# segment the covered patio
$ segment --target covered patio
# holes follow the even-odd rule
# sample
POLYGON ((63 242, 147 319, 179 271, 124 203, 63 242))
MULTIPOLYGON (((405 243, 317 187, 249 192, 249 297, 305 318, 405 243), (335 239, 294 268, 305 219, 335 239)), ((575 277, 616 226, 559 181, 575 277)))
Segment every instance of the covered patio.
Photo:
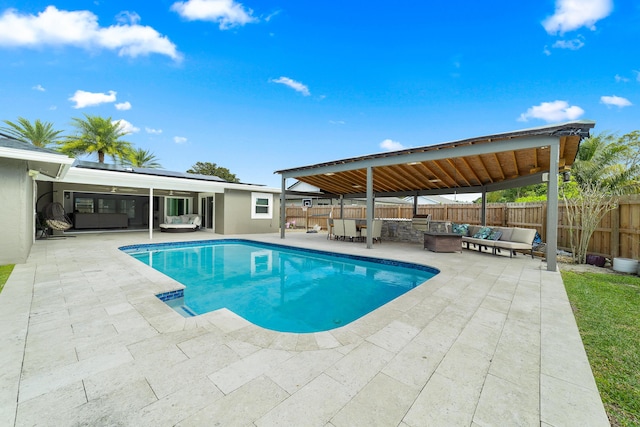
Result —
POLYGON ((320 188, 325 197, 346 198, 367 198, 367 247, 371 249, 373 242, 371 235, 375 197, 398 197, 460 193, 481 193, 483 205, 482 225, 485 223, 484 209, 487 192, 547 182, 548 186, 547 249, 548 258, 547 267, 551 272, 556 270, 559 174, 569 173, 577 155, 580 142, 596 124, 592 121, 576 121, 478 137, 452 142, 338 160, 276 171, 282 178, 281 203, 281 238, 285 237, 286 179, 293 178, 320 188))

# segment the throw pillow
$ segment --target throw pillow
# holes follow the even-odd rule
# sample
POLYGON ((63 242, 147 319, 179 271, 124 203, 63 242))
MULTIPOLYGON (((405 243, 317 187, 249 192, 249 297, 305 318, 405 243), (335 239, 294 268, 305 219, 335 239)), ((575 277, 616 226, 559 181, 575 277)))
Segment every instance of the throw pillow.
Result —
POLYGON ((487 238, 491 233, 491 228, 489 227, 482 227, 477 233, 473 235, 473 238, 482 239, 487 239, 487 238))
POLYGON ((487 238, 488 240, 492 240, 496 241, 499 240, 502 235, 502 231, 494 230, 493 229, 487 238))

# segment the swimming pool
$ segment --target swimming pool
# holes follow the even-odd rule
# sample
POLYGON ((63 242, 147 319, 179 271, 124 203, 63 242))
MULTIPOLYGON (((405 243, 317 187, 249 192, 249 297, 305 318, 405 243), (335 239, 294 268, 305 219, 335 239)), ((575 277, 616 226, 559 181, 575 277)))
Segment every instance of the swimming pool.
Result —
POLYGON ((185 316, 202 314, 225 307, 256 325, 276 331, 304 333, 324 331, 346 325, 427 281, 440 271, 432 267, 396 261, 340 254, 237 239, 226 239, 194 242, 151 244, 120 247, 120 249, 137 259, 183 284, 185 288, 158 296, 185 316))

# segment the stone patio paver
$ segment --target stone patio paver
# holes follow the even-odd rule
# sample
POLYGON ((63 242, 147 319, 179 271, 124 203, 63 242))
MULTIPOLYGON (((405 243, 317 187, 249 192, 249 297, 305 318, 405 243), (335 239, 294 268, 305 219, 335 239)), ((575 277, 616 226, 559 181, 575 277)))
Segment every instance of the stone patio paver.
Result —
MULTIPOLYGON (((490 426, 494 425, 597 426, 609 424, 558 272, 546 272, 544 262, 524 256, 510 258, 468 251, 446 254, 424 251, 419 245, 384 242, 369 250, 361 243, 327 241, 324 234, 288 233, 284 241, 277 235, 236 236, 247 239, 428 264, 442 270, 435 278, 358 320, 334 330, 309 334, 280 333, 259 328, 226 309, 191 318, 183 318, 154 296, 182 285, 121 252, 119 246, 148 242, 148 233, 81 234, 74 238, 36 241, 26 264, 17 265, 0 296, 1 343, 0 354, 0 425, 15 426, 50 425, 127 425, 144 426, 273 425, 326 426, 368 425, 415 427, 427 425, 490 426)), ((185 234, 155 233, 153 242, 223 238, 205 231, 185 234)))

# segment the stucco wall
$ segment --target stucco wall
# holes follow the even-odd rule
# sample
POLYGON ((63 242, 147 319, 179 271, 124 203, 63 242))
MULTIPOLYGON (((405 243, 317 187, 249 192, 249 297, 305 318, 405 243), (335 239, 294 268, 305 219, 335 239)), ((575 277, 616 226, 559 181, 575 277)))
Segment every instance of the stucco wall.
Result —
POLYGON ((270 219, 251 219, 251 192, 243 191, 225 190, 223 201, 217 194, 215 207, 216 211, 216 233, 228 234, 274 233, 279 231, 279 195, 274 194, 273 199, 273 217, 270 219), (224 213, 219 216, 219 212, 224 213))
POLYGON ((25 161, 0 158, 0 222, 1 226, 0 231, 0 265, 25 262, 32 246, 35 231, 34 226, 33 191, 33 182, 28 173, 27 165, 25 161))

